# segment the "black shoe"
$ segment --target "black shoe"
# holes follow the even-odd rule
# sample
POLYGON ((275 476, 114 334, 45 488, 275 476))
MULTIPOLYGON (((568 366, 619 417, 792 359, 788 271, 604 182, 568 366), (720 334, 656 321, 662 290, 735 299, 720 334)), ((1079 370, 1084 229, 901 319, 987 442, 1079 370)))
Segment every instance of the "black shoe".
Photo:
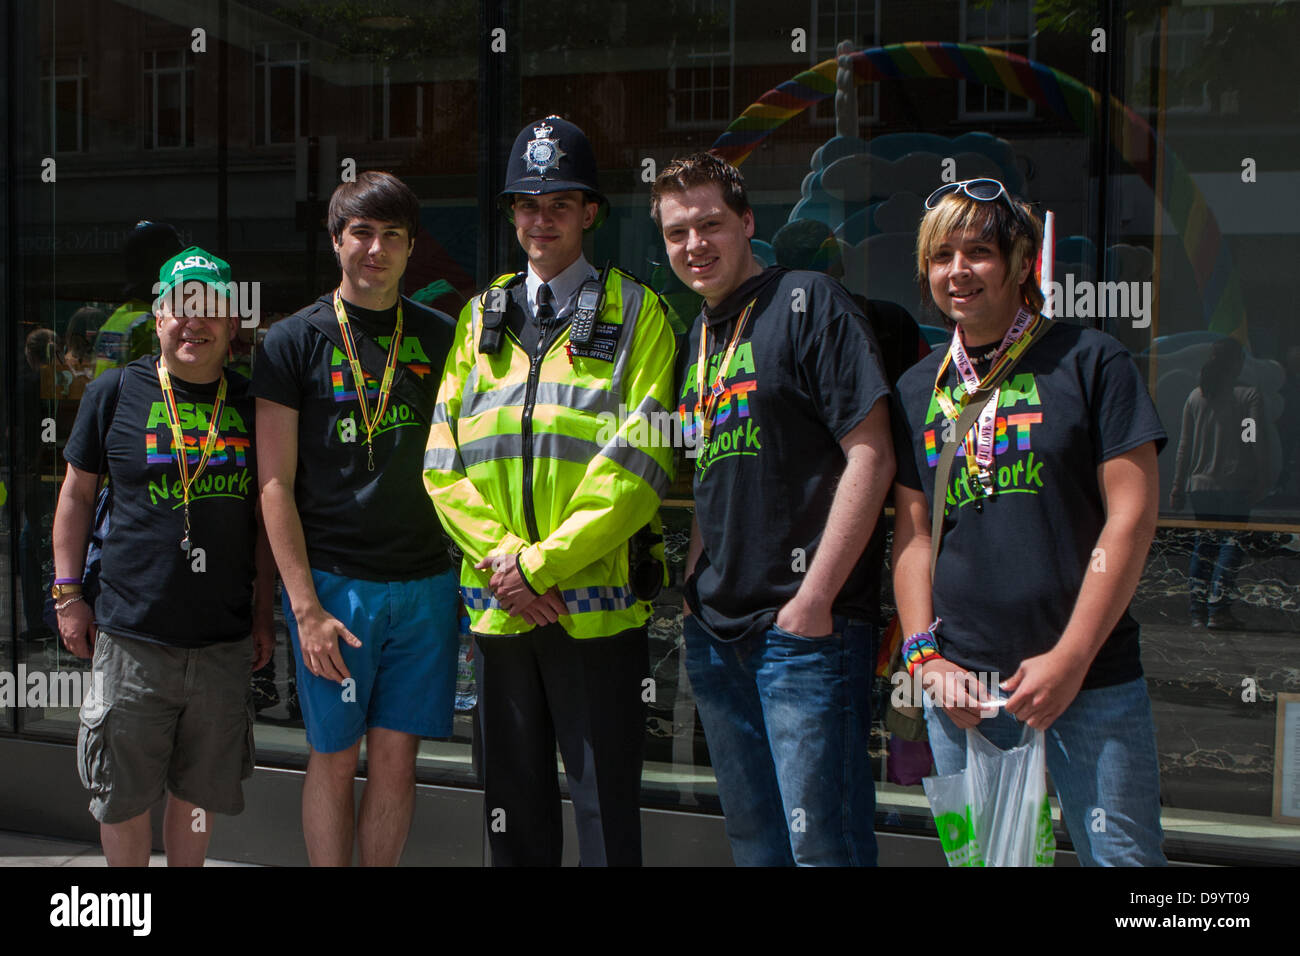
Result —
POLYGON ((1189 607, 1190 627, 1196 629, 1207 627, 1208 617, 1208 610, 1204 604, 1189 607))

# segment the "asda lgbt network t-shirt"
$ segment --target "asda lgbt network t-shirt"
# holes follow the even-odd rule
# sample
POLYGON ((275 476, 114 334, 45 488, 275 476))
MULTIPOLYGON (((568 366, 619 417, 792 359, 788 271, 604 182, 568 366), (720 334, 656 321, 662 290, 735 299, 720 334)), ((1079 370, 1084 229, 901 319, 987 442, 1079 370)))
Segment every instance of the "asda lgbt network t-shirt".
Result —
MULTIPOLYGON (((190 551, 183 551, 184 511, 179 467, 173 453, 173 438, 154 357, 148 355, 98 377, 87 387, 63 455, 78 470, 99 474, 107 447, 107 467, 113 491, 110 527, 102 552, 101 591, 95 606, 97 624, 108 632, 179 647, 195 647, 244 639, 251 631, 257 486, 253 427, 254 415, 248 380, 227 370, 227 395, 214 451, 190 491, 190 551)), ((198 467, 219 384, 189 384, 173 374, 171 378, 191 472, 198 467)))
MULTIPOLYGON (((337 326, 332 293, 271 327, 258 354, 253 373, 253 395, 299 411, 298 454, 295 494, 311 568, 349 577, 377 581, 416 580, 449 570, 448 542, 423 483, 423 461, 439 379, 456 325, 449 316, 402 298, 403 334, 396 360, 426 384, 419 408, 393 397, 374 433, 374 471, 369 470, 365 428, 348 357, 307 321, 315 314, 337 326)), ((396 306, 380 313, 345 303, 349 322, 387 351, 396 321, 396 306)), ((366 374, 367 403, 372 414, 378 407, 379 382, 366 374)))
MULTIPOLYGON (((979 501, 966 470, 964 449, 959 445, 950 475, 944 533, 933 582, 934 612, 942 620, 938 633, 941 655, 969 670, 1011 677, 1023 659, 1050 651, 1065 630, 1090 563, 1106 558, 1093 552, 1106 518, 1096 470, 1100 464, 1151 441, 1162 448, 1167 437, 1130 355, 1121 343, 1104 333, 1056 321, 1028 351, 999 390, 994 453, 994 494, 979 501)), ((898 481, 934 500, 934 480, 947 419, 934 393, 935 379, 947 350, 940 347, 901 376, 894 416, 898 481)), ((1085 689, 1118 684, 1141 676, 1137 623, 1126 610, 1093 661, 1082 685, 1085 689)), ((965 391, 951 362, 939 386, 957 401, 965 391)), ((976 362, 976 372, 986 375, 989 362, 976 362)))
MULTIPOLYGON (((706 309, 694 324, 687 343, 679 354, 679 409, 687 436, 699 435, 692 417, 698 391, 698 349, 703 328, 708 325, 708 383, 713 381, 741 312, 753 300, 755 306, 725 373, 710 442, 695 460, 694 496, 704 549, 684 590, 694 613, 722 639, 740 639, 770 626, 778 610, 796 594, 820 543, 835 491, 847 461, 839 441, 865 419, 877 401, 887 399, 890 392, 867 321, 842 286, 824 274, 771 267, 743 284, 715 309, 706 309)), ((874 621, 878 615, 879 565, 863 553, 831 606, 835 614, 874 621)), ((874 534, 883 534, 877 519, 874 534)))

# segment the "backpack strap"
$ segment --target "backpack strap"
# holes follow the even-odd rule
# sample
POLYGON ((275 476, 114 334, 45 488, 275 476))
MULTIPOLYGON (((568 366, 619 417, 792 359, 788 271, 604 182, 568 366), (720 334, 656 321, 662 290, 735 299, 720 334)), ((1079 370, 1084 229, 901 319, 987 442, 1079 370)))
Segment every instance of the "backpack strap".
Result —
POLYGON ((111 403, 107 407, 106 423, 101 441, 101 453, 97 484, 102 481, 108 472, 108 453, 107 442, 108 434, 111 429, 120 398, 126 373, 126 366, 117 368, 118 378, 111 403))

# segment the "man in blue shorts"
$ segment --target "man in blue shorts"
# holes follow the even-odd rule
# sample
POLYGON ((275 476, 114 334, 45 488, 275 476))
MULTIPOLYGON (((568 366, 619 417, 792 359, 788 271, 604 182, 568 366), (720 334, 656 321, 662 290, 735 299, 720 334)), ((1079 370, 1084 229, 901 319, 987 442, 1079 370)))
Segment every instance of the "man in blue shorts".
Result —
POLYGON ((456 325, 450 317, 400 297, 398 291, 418 226, 419 202, 408 186, 387 173, 367 172, 337 188, 327 218, 342 273, 340 286, 270 330, 255 362, 253 391, 257 402, 259 478, 269 537, 284 585, 286 614, 297 665, 298 692, 311 750, 303 795, 303 828, 312 865, 348 865, 352 861, 354 823, 361 865, 396 865, 408 832, 414 803, 414 764, 419 738, 451 735, 457 655, 457 584, 442 529, 422 482, 422 462, 442 366, 456 325), (367 742, 368 780, 358 815, 353 808, 353 784, 362 736, 367 742))

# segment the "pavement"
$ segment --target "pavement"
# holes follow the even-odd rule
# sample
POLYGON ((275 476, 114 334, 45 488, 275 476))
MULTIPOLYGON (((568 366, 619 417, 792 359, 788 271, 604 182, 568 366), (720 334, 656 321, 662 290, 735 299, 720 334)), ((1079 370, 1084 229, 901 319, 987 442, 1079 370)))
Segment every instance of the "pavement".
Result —
MULTIPOLYGON (((9 831, 0 831, 0 867, 107 867, 107 862, 99 845, 65 840, 9 831)), ((248 866, 253 864, 208 859, 206 866, 248 866)), ((166 860, 163 853, 153 853, 150 859, 150 866, 166 866, 166 860)))

